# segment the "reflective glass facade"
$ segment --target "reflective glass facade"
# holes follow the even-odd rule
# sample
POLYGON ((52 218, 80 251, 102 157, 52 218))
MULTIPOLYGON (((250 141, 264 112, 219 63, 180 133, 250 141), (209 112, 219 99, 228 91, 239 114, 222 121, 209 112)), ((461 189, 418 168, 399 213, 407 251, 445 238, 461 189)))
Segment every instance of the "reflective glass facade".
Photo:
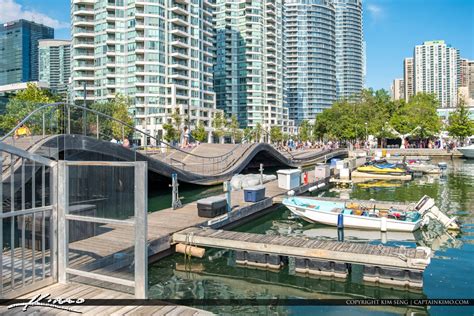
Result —
POLYGON ((64 40, 39 40, 39 81, 48 84, 50 89, 55 93, 62 94, 65 98, 67 91, 71 72, 70 71, 70 41, 64 40))
POLYGON ((314 120, 316 115, 332 105, 336 98, 336 72, 335 49, 335 11, 334 6, 330 0, 287 0, 285 4, 285 54, 286 68, 285 79, 286 101, 289 108, 289 118, 294 120, 298 125, 303 120, 314 120))
POLYGON ((343 98, 350 97, 358 93, 363 89, 364 81, 364 66, 365 68, 362 10, 362 0, 332 0, 336 10, 336 69, 337 91, 337 98, 343 98))
POLYGON ((38 40, 43 39, 52 39, 54 36, 54 29, 46 26, 25 20, 18 20, 0 25, 0 85, 38 80, 38 40))

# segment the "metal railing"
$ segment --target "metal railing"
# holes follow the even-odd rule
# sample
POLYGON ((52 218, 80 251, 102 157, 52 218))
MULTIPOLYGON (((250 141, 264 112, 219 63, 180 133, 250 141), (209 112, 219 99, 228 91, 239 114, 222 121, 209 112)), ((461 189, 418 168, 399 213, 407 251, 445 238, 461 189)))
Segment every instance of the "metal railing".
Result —
POLYGON ((56 262, 55 258, 57 237, 54 232, 57 223, 54 210, 55 192, 55 178, 57 167, 56 162, 28 152, 5 143, 0 142, 0 159, 3 171, 0 175, 0 195, 2 199, 0 206, 0 243, 1 247, 0 258, 0 298, 12 298, 45 286, 55 282, 56 262))
MULTIPOLYGON (((77 105, 62 103, 55 103, 41 105, 22 120, 10 131, 2 137, 0 141, 9 143, 24 149, 30 148, 41 140, 54 135, 71 134, 78 134, 108 141, 114 139, 114 133, 117 139, 133 139, 129 147, 131 150, 162 161, 180 170, 184 171, 209 175, 215 175, 228 170, 229 166, 248 151, 250 140, 255 138, 257 131, 254 130, 238 144, 224 154, 212 156, 199 155, 192 152, 193 149, 186 149, 175 146, 137 128, 111 116, 92 109, 77 105), (19 131, 23 130, 24 135, 26 126, 29 132, 29 137, 21 137, 19 131), (144 140, 144 145, 139 145, 135 140, 144 140)), ((275 149, 283 154, 290 164, 300 162, 306 159, 295 157, 293 153, 287 149, 280 150, 274 146, 275 149)), ((262 128, 261 133, 270 136, 269 132, 262 128)), ((47 148, 51 150, 60 152, 60 148, 47 148)))

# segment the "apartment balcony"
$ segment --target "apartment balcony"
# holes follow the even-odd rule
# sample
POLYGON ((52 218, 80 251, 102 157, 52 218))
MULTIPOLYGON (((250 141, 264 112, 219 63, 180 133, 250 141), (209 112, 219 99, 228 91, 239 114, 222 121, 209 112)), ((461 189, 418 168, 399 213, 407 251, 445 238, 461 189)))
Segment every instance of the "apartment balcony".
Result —
POLYGON ((87 18, 80 16, 74 16, 73 21, 72 19, 74 27, 79 27, 83 26, 88 27, 93 27, 95 23, 94 18, 87 18))
POLYGON ((179 47, 181 48, 188 49, 189 47, 188 40, 186 38, 174 37, 173 39, 172 37, 171 45, 175 47, 179 47))
POLYGON ((174 79, 178 79, 187 80, 189 79, 188 75, 188 71, 182 70, 172 70, 170 76, 170 78, 174 79))
POLYGON ((92 6, 91 8, 87 8, 75 9, 73 13, 74 16, 90 16, 94 17, 95 14, 94 9, 92 6))
POLYGON ((190 0, 173 0, 173 3, 187 5, 190 3, 190 0))
POLYGON ((188 15, 188 8, 186 5, 174 2, 170 10, 171 10, 171 12, 184 15, 188 15))
POLYGON ((170 51, 170 56, 176 58, 184 59, 188 59, 189 58, 188 54, 188 50, 187 49, 179 48, 172 48, 171 53, 170 51))
POLYGON ((180 26, 174 25, 173 25, 170 31, 171 34, 174 34, 180 36, 185 36, 183 37, 189 36, 187 27, 180 26))

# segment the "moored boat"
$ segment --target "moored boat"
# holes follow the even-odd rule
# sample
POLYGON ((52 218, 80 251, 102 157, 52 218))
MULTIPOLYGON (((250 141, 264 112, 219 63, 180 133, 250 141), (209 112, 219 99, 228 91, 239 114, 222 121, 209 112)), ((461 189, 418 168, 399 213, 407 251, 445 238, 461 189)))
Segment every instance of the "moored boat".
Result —
POLYGON ((457 224, 455 218, 450 218, 440 211, 434 204, 434 200, 425 196, 417 203, 405 204, 389 202, 361 201, 355 200, 343 200, 323 198, 316 199, 310 198, 290 197, 283 200, 283 204, 294 214, 309 222, 316 223, 320 223, 333 226, 338 226, 338 221, 344 227, 374 230, 412 232, 418 229, 427 223, 430 219, 434 219, 438 221, 447 229, 460 229, 457 224))
POLYGON ((469 158, 474 159, 474 144, 471 144, 471 145, 464 147, 457 148, 457 150, 461 152, 466 158, 469 158))
POLYGON ((380 161, 376 161, 370 162, 363 166, 357 167, 357 171, 365 173, 379 174, 398 175, 403 175, 408 173, 408 171, 405 164, 401 163, 393 164, 395 163, 389 163, 384 160, 380 161))

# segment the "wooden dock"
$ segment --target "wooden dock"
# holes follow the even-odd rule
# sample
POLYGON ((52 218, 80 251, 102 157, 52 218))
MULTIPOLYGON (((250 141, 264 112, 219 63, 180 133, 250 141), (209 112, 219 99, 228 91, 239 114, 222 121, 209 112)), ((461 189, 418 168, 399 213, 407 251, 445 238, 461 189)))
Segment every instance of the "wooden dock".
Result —
POLYGON ((423 272, 430 262, 431 250, 425 247, 410 248, 402 247, 394 247, 364 243, 356 243, 309 239, 298 237, 291 237, 237 232, 193 227, 172 235, 175 243, 185 243, 189 245, 236 250, 236 263, 262 268, 279 269, 285 263, 284 256, 295 261, 295 272, 300 273, 341 278, 347 278, 353 264, 364 266, 364 281, 402 287, 423 288, 423 272))
POLYGON ((260 252, 268 254, 273 254, 292 257, 302 257, 312 259, 322 259, 364 265, 368 264, 373 265, 406 269, 424 270, 430 262, 431 250, 421 247, 416 248, 394 247, 370 244, 309 239, 298 237, 290 237, 228 231, 193 227, 173 234, 173 241, 183 243, 188 240, 194 245, 208 247, 260 252))

